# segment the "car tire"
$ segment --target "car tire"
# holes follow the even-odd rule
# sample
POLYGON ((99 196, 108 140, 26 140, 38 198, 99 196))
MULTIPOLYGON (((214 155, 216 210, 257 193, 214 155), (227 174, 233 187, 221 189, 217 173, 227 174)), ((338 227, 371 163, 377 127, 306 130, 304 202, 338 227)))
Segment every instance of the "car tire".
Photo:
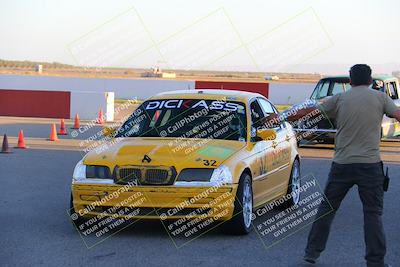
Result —
POLYGON ((276 207, 280 210, 283 210, 298 204, 300 200, 300 190, 301 184, 300 167, 300 163, 299 159, 296 158, 293 163, 292 166, 291 174, 289 179, 288 188, 286 194, 287 195, 292 194, 292 192, 298 192, 293 195, 293 197, 287 198, 289 199, 285 201, 280 205, 276 207))
POLYGON ((229 221, 222 223, 222 230, 226 233, 236 235, 245 235, 249 233, 252 229, 252 218, 253 200, 252 181, 250 175, 244 172, 241 176, 238 187, 234 204, 234 208, 233 217, 229 221))
POLYGON ((78 229, 79 225, 83 224, 87 221, 84 217, 80 216, 79 215, 75 210, 73 204, 73 197, 71 192, 70 199, 70 204, 69 215, 72 222, 78 229), (74 215, 72 214, 76 214, 76 219, 72 219, 74 215))

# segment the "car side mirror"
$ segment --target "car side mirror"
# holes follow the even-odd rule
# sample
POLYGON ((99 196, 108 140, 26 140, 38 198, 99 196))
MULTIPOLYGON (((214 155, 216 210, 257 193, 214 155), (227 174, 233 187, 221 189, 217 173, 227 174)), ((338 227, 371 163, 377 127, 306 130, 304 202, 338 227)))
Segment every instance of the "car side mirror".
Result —
POLYGON ((257 132, 257 137, 261 138, 263 140, 275 140, 276 138, 276 131, 273 129, 258 129, 257 132))
POLYGON ((102 130, 103 136, 108 137, 112 137, 114 136, 117 129, 113 127, 104 127, 102 130))

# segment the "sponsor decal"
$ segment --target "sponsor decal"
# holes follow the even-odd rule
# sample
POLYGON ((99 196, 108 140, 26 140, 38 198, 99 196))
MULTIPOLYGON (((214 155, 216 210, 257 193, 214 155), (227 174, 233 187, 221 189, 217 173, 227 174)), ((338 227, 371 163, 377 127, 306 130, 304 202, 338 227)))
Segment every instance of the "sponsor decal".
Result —
POLYGON ((280 148, 278 147, 272 151, 268 151, 265 155, 258 157, 256 161, 258 165, 259 175, 262 175, 268 173, 268 171, 271 171, 282 166, 290 161, 290 149, 288 148, 280 148))
POLYGON ((146 162, 149 163, 150 163, 152 159, 147 155, 144 155, 143 160, 142 158, 142 163, 146 162))
POLYGON ((215 157, 221 159, 226 159, 232 155, 235 151, 236 150, 226 147, 211 145, 209 145, 205 147, 197 151, 199 152, 196 152, 200 155, 210 157, 215 157))
POLYGON ((146 110, 163 109, 178 109, 183 108, 187 109, 192 108, 203 108, 215 110, 221 110, 235 112, 239 110, 244 110, 243 106, 237 103, 221 101, 219 100, 210 101, 202 100, 179 100, 173 99, 171 100, 158 100, 148 101, 145 108, 146 110))

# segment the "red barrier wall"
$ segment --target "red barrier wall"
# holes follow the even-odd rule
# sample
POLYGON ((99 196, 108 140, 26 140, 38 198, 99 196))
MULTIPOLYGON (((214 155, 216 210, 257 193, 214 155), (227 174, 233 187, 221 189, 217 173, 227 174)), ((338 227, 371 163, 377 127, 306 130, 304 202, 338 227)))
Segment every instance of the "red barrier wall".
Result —
POLYGON ((261 94, 268 98, 269 88, 269 84, 267 83, 242 82, 230 82, 210 81, 196 81, 195 84, 195 88, 198 89, 217 89, 232 90, 236 90, 252 92, 260 93, 261 94))
POLYGON ((70 92, 58 91, 47 91, 25 90, 8 90, 0 89, 0 115, 5 116, 37 117, 52 118, 70 118, 70 92))

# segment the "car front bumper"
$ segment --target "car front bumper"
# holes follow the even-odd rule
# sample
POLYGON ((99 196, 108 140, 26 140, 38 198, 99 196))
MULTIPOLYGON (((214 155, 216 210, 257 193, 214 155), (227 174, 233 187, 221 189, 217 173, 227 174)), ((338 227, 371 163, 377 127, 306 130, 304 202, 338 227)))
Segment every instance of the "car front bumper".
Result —
POLYGON ((201 187, 165 186, 131 186, 115 185, 83 184, 72 184, 72 189, 73 207, 76 213, 83 217, 91 217, 98 216, 131 219, 155 219, 204 218, 218 218, 218 220, 228 220, 233 216, 234 206, 234 201, 236 196, 237 184, 218 186, 220 187, 201 187))

